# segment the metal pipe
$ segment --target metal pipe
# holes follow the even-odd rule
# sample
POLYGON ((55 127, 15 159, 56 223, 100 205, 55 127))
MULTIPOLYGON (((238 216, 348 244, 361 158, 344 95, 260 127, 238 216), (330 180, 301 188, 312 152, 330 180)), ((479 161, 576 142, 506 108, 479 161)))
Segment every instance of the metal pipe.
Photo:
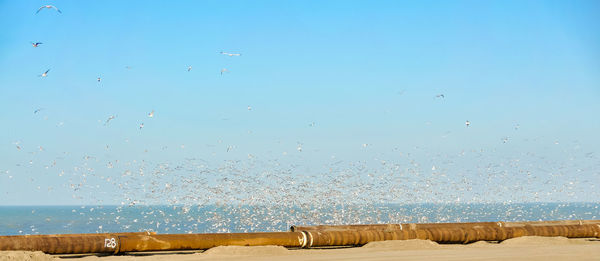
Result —
POLYGON ((499 241, 522 236, 559 236, 574 238, 600 237, 600 225, 594 221, 587 221, 574 224, 562 225, 558 222, 549 222, 520 223, 509 226, 502 222, 496 222, 444 224, 419 224, 415 226, 404 224, 400 230, 394 225, 388 226, 361 226, 355 230, 307 230, 299 232, 237 233, 215 234, 174 234, 154 235, 150 233, 108 233, 104 234, 9 236, 0 236, 0 250, 14 250, 41 251, 52 254, 111 253, 176 250, 197 250, 227 245, 252 246, 277 245, 287 247, 358 246, 374 241, 416 239, 431 240, 440 243, 466 243, 478 241, 499 241))
POLYGON ((0 238, 0 251, 5 250, 40 251, 49 254, 71 254, 94 253, 118 253, 119 235, 113 234, 100 234, 96 235, 90 235, 78 236, 74 235, 64 236, 4 236, 0 238))
POLYGON ((467 223, 418 223, 396 224, 375 224, 353 225, 329 225, 307 226, 291 226, 289 231, 342 231, 351 230, 355 231, 370 230, 393 231, 394 230, 405 230, 409 229, 413 230, 418 229, 432 228, 451 227, 471 228, 472 227, 498 227, 500 222, 469 222, 467 223))
POLYGON ((307 226, 291 226, 289 231, 323 231, 338 231, 351 230, 355 231, 366 230, 380 230, 385 231, 392 230, 396 230, 436 228, 440 228, 449 227, 454 228, 458 227, 463 228, 494 227, 521 227, 527 225, 536 226, 559 225, 572 225, 595 224, 600 224, 600 220, 563 220, 561 221, 536 221, 514 222, 475 222, 453 223, 414 223, 392 224, 371 224, 349 225, 329 225, 307 226))
POLYGON ((347 245, 354 246, 360 246, 372 241, 395 240, 420 239, 434 241, 440 243, 466 243, 480 241, 502 241, 511 238, 525 236, 544 236, 548 237, 561 236, 572 238, 581 238, 600 237, 600 225, 596 224, 585 224, 581 225, 563 225, 533 226, 527 225, 519 227, 498 227, 484 226, 467 228, 465 227, 447 227, 410 229, 400 230, 330 230, 321 230, 305 231, 309 238, 309 243, 306 247, 337 246, 347 245))
POLYGON ((206 249, 218 246, 228 245, 249 246, 279 245, 286 247, 305 247, 308 242, 304 232, 270 232, 266 233, 233 233, 211 234, 174 234, 154 235, 146 233, 87 234, 83 235, 50 235, 18 236, 0 236, 0 251, 7 250, 41 251, 50 254, 111 253, 115 254, 123 252, 135 252, 169 250, 189 250, 206 249))
POLYGON ((207 234, 170 234, 148 235, 136 235, 120 236, 119 252, 159 251, 164 250, 187 250, 208 249, 217 246, 233 245, 238 246, 254 246, 277 245, 287 247, 304 247, 308 243, 306 235, 301 232, 264 232, 260 233, 229 233, 207 234))
POLYGON ((26 235, 0 236, 0 251, 6 250, 42 251, 51 254, 63 254, 67 253, 71 254, 92 253, 117 253, 116 248, 119 243, 119 236, 142 235, 156 235, 156 232, 147 232, 104 233, 76 234, 61 234, 39 235, 26 235))

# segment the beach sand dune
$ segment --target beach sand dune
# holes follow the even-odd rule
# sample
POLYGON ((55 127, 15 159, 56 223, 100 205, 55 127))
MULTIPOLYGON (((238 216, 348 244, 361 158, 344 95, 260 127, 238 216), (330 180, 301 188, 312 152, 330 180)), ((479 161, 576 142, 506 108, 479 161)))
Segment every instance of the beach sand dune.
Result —
MULTIPOLYGON (((122 261, 129 260, 152 261, 173 260, 177 261, 208 260, 289 260, 293 261, 310 260, 334 261, 339 260, 487 260, 509 260, 513 261, 524 260, 544 261, 555 260, 600 260, 600 239, 569 239, 562 237, 522 237, 504 241, 500 243, 478 242, 464 245, 456 244, 440 244, 425 240, 415 240, 372 242, 362 247, 349 248, 325 249, 288 249, 278 246, 245 247, 241 246, 222 246, 213 248, 201 253, 174 254, 168 253, 128 256, 88 256, 76 259, 83 261, 91 260, 102 261, 122 261)), ((39 252, 8 251, 0 253, 0 261, 9 260, 49 260, 54 257, 39 252)))
POLYGON ((0 251, 0 261, 38 261, 57 260, 59 260, 49 255, 44 254, 43 252, 37 251, 33 252, 27 251, 0 251))

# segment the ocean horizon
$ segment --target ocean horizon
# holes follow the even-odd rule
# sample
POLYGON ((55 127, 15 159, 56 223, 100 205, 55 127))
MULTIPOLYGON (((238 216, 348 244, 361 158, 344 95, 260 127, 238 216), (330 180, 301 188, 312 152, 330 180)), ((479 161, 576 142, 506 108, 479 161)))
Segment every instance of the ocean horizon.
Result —
POLYGON ((600 202, 545 202, 543 203, 432 203, 410 204, 352 204, 327 206, 311 205, 302 205, 291 207, 268 205, 143 205, 127 206, 105 205, 95 206, 91 205, 45 206, 0 206, 0 235, 66 234, 77 233, 106 233, 152 231, 163 234, 200 233, 271 232, 288 230, 291 225, 319 225, 354 224, 475 222, 506 221, 572 220, 600 219, 600 202))

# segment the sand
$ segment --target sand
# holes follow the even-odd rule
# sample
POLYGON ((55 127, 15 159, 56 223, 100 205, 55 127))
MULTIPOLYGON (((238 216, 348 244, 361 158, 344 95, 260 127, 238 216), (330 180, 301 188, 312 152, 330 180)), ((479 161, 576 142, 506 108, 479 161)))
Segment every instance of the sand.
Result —
MULTIPOLYGON (((87 256, 75 259, 83 261, 113 261, 136 260, 144 261, 173 260, 177 261, 200 260, 290 260, 294 261, 307 260, 321 260, 325 261, 344 260, 501 260, 537 260, 541 261, 560 260, 600 260, 600 239, 569 239, 561 237, 523 237, 507 240, 501 243, 479 242, 465 245, 453 244, 439 244, 425 240, 388 241, 380 242, 372 242, 362 247, 329 249, 288 249, 277 246, 247 247, 239 246, 226 246, 218 247, 202 252, 189 252, 176 254, 168 253, 159 253, 139 255, 109 256, 87 256)), ((8 251, 0 253, 0 261, 7 260, 49 260, 54 257, 39 252, 8 251)))
POLYGON ((47 255, 42 252, 38 251, 34 252, 26 251, 0 251, 0 261, 38 261, 57 260, 59 260, 49 255, 47 255))

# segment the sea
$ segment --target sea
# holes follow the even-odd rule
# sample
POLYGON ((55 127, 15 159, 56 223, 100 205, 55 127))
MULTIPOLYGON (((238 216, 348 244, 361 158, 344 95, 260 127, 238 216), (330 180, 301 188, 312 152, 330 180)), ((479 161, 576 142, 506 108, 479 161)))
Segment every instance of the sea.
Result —
POLYGON ((600 219, 600 203, 578 202, 580 203, 503 203, 385 204, 357 204, 328 206, 324 205, 302 205, 291 207, 283 207, 275 205, 208 205, 196 206, 174 205, 94 206, 0 206, 0 235, 64 234, 79 233, 103 233, 153 231, 162 234, 258 232, 287 231, 291 225, 348 224, 422 223, 455 222, 522 221, 557 220, 581 220, 600 219))

